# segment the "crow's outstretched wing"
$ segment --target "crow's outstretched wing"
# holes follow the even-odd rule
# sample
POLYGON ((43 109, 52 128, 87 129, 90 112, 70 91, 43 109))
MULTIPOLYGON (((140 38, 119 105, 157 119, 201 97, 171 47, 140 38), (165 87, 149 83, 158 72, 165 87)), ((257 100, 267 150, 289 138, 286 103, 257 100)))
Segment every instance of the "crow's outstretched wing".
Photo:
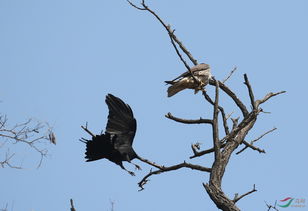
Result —
POLYGON ((121 146, 131 146, 135 135, 136 129, 136 121, 133 115, 133 113, 129 105, 124 103, 121 99, 114 96, 110 94, 108 94, 105 101, 108 106, 109 110, 108 120, 106 128, 106 132, 112 135, 115 135, 116 137, 117 138, 113 139, 116 143, 114 143, 116 148, 120 147, 121 146))

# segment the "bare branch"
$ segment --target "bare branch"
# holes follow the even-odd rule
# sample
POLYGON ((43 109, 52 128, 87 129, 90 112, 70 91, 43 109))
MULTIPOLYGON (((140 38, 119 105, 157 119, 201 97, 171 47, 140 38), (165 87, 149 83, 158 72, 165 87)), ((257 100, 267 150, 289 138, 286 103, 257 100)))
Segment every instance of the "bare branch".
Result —
POLYGON ((140 191, 144 189, 144 187, 143 186, 149 181, 148 178, 153 175, 155 175, 166 172, 171 171, 177 170, 181 168, 189 168, 193 170, 197 170, 205 172, 211 172, 211 168, 209 168, 198 165, 187 163, 184 161, 183 163, 175 165, 168 167, 166 167, 162 166, 162 169, 161 169, 154 171, 151 170, 138 184, 141 189, 140 190, 140 191))
MULTIPOLYGON (((56 139, 55 140, 55 135, 52 130, 48 123, 44 123, 36 121, 29 119, 22 123, 16 124, 11 127, 8 126, 7 121, 7 117, 1 114, 0 119, 0 138, 5 141, 1 144, 2 148, 5 144, 7 149, 13 144, 19 143, 23 143, 27 145, 34 150, 40 154, 40 159, 37 167, 40 167, 44 157, 48 154, 48 150, 42 147, 43 143, 44 145, 46 140, 49 143, 55 143, 56 139)), ((13 157, 9 156, 1 163, 12 168, 20 168, 19 166, 17 167, 14 165, 9 163, 9 160, 13 157)))
POLYGON ((271 92, 266 95, 263 99, 259 100, 256 101, 256 107, 257 107, 265 102, 271 98, 277 95, 282 94, 287 92, 285 91, 279 91, 281 92, 273 93, 271 92))
POLYGON ((252 193, 257 191, 255 188, 255 183, 253 186, 253 189, 250 191, 240 196, 237 195, 239 194, 235 194, 235 196, 233 200, 234 203, 236 203, 241 199, 246 196, 252 193))
POLYGON ((264 149, 261 149, 251 144, 246 141, 243 141, 243 145, 244 143, 245 147, 236 153, 237 155, 241 153, 248 148, 250 148, 254 150, 259 152, 260 153, 266 153, 264 149))
POLYGON ((227 77, 228 78, 224 79, 222 83, 224 84, 232 75, 237 69, 236 65, 231 71, 227 77))
MULTIPOLYGON (((197 82, 196 78, 195 77, 192 73, 189 66, 183 58, 178 49, 173 39, 173 35, 175 31, 174 29, 171 34, 169 34, 170 39, 173 46, 176 51, 177 54, 180 59, 188 71, 189 71, 195 82, 197 82)), ((169 28, 170 28, 170 25, 166 26, 169 28)))
POLYGON ((73 203, 73 199, 70 199, 71 208, 69 209, 72 211, 76 211, 76 210, 73 203))
POLYGON ((95 136, 92 132, 88 130, 87 125, 87 124, 86 122, 86 126, 81 126, 81 128, 87 132, 87 133, 93 137, 95 137, 95 136))
MULTIPOLYGON (((242 113, 245 118, 249 113, 246 107, 242 102, 236 95, 236 94, 232 91, 224 84, 219 81, 219 86, 228 96, 232 98, 236 105, 238 106, 242 113)), ((209 84, 213 86, 216 86, 216 80, 213 78, 209 80, 209 84)))
POLYGON ((279 211, 276 207, 277 201, 276 199, 274 206, 267 204, 267 202, 265 202, 266 206, 268 207, 268 211, 271 211, 269 210, 273 209, 277 211, 279 211))
MULTIPOLYGON (((243 129, 247 126, 251 124, 253 125, 256 120, 257 115, 262 111, 260 109, 256 111, 253 111, 241 121, 241 123, 234 128, 232 129, 231 133, 225 136, 222 140, 223 141, 228 140, 232 140, 241 130, 243 133, 242 129, 243 129)), ((245 135, 247 131, 245 129, 245 135)), ((234 123, 236 123, 235 121, 234 123)))
MULTIPOLYGON (((195 83, 200 85, 201 82, 200 81, 196 79, 195 75, 192 73, 191 69, 184 59, 183 58, 178 49, 173 39, 174 34, 175 30, 173 30, 171 34, 169 32, 169 35, 171 42, 173 46, 176 51, 177 54, 184 65, 190 74, 194 81, 194 83, 195 83)), ((170 28, 171 26, 169 25, 166 27, 170 28)))
POLYGON ((250 142, 253 143, 259 140, 265 136, 266 135, 276 130, 277 129, 275 126, 274 128, 266 132, 260 136, 256 139, 250 142))
MULTIPOLYGON (((221 113, 223 121, 224 131, 225 129, 225 134, 228 135, 229 133, 229 129, 227 121, 228 117, 227 118, 224 110, 223 107, 219 106, 218 107, 221 113)), ((212 99, 210 97, 206 92, 205 90, 202 90, 202 93, 205 98, 210 104, 214 105, 214 103, 212 99)))
POLYGON ((204 119, 200 117, 200 119, 195 120, 191 120, 174 117, 170 112, 164 116, 167 118, 173 120, 180 123, 189 124, 212 124, 213 122, 212 120, 208 119, 204 119))
POLYGON ((254 94, 253 93, 252 88, 248 79, 247 74, 244 74, 244 80, 245 80, 244 84, 247 86, 250 98, 251 104, 253 109, 256 109, 254 94))
POLYGON ((239 154, 248 148, 250 148, 259 152, 260 153, 265 153, 265 150, 259 148, 254 146, 253 143, 254 143, 262 138, 266 135, 272 132, 278 128, 274 128, 266 132, 260 136, 249 143, 245 141, 243 141, 243 144, 247 145, 242 149, 235 154, 239 154))
POLYGON ((139 10, 145 10, 147 9, 143 8, 137 6, 130 1, 128 0, 126 1, 133 7, 139 10))
POLYGON ((148 164, 159 169, 163 169, 164 167, 155 163, 155 162, 150 161, 139 156, 136 158, 143 162, 148 164))
POLYGON ((0 165, 3 169, 5 166, 5 165, 11 168, 20 169, 21 169, 21 166, 16 166, 11 164, 10 161, 10 159, 16 154, 11 154, 10 156, 9 152, 7 152, 4 160, 0 162, 0 165))
POLYGON ((216 81, 215 98, 214 106, 213 117, 213 122, 212 126, 213 134, 213 143, 214 147, 215 159, 217 162, 220 162, 221 157, 220 146, 219 138, 218 121, 218 116, 219 110, 218 110, 219 92, 219 85, 218 81, 216 81))
MULTIPOLYGON (((212 148, 198 152, 193 151, 194 153, 194 155, 189 157, 191 158, 190 159, 202 156, 206 154, 209 154, 214 152, 215 151, 214 148, 212 148)), ((221 149, 225 147, 226 145, 226 143, 221 143, 220 146, 221 149)))
POLYGON ((145 10, 149 12, 161 23, 168 33, 172 38, 179 46, 183 52, 184 52, 194 65, 197 65, 198 63, 196 59, 194 59, 192 55, 182 43, 176 36, 173 32, 173 31, 170 25, 165 24, 163 20, 152 10, 146 5, 144 0, 143 0, 141 4, 144 7, 142 8, 138 7, 127 0, 130 5, 139 10, 145 10))

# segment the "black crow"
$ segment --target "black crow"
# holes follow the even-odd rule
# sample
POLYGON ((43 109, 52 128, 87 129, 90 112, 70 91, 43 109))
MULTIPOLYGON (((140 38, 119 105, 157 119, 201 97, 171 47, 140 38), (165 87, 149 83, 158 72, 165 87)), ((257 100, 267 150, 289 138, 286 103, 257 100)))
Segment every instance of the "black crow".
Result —
MULTIPOLYGON (((136 153, 132 147, 132 145, 136 130, 136 119, 134 118, 132 110, 129 105, 123 102, 120 98, 116 97, 111 94, 108 94, 105 101, 108 106, 109 110, 108 120, 105 133, 100 135, 94 135, 89 131, 83 127, 86 131, 92 135, 92 140, 81 139, 86 143, 86 155, 85 157, 87 162, 105 158, 118 165, 132 175, 134 175, 134 173, 124 168, 122 161, 130 162, 135 158, 140 158, 136 153)), ((138 165, 134 164, 137 169, 141 169, 138 165)))

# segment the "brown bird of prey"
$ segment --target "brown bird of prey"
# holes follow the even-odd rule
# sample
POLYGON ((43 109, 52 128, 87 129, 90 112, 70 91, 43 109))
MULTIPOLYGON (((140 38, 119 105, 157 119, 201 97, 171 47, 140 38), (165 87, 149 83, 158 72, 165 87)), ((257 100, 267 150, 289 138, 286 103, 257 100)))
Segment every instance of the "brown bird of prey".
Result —
POLYGON ((183 90, 188 88, 189 89, 193 89, 195 90, 195 94, 205 86, 209 83, 209 79, 212 77, 209 64, 202 63, 195 66, 194 66, 190 69, 192 73, 197 81, 197 83, 194 79, 189 71, 185 72, 176 78, 170 81, 165 81, 166 83, 172 85, 168 88, 167 93, 168 91, 168 97, 170 97, 183 90))

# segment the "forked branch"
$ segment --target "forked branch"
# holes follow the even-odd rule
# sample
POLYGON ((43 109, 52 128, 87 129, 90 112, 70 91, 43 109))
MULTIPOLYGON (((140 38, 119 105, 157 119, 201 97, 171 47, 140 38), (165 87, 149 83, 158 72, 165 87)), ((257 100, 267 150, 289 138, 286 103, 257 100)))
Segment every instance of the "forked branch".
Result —
POLYGON ((86 122, 86 126, 81 126, 81 128, 87 132, 87 133, 93 137, 95 137, 95 135, 89 130, 88 129, 87 124, 86 122))
POLYGON ((163 166, 158 170, 154 171, 151 170, 138 184, 140 188, 140 190, 143 190, 144 188, 143 186, 150 180, 148 179, 150 176, 160 174, 165 172, 177 170, 183 168, 189 168, 193 170, 196 170, 206 172, 211 172, 211 168, 204 167, 202 166, 189 163, 186 163, 184 160, 184 162, 179 164, 167 167, 163 166))
POLYGON ((271 92, 267 94, 264 98, 256 101, 256 107, 257 107, 262 104, 266 102, 268 100, 273 97, 281 94, 286 93, 286 91, 279 91, 281 92, 273 93, 271 92))
POLYGON ((236 203, 241 199, 246 196, 252 193, 257 191, 255 188, 255 183, 253 186, 253 189, 250 191, 246 193, 241 195, 242 196, 238 196, 238 194, 235 194, 235 196, 233 200, 234 203, 236 203))
POLYGON ((265 153, 265 150, 259 148, 254 146, 253 144, 262 138, 266 135, 272 132, 278 128, 274 128, 266 132, 254 140, 249 143, 245 141, 242 142, 245 144, 245 145, 246 146, 235 154, 239 154, 248 148, 250 148, 259 152, 260 153, 265 153))

